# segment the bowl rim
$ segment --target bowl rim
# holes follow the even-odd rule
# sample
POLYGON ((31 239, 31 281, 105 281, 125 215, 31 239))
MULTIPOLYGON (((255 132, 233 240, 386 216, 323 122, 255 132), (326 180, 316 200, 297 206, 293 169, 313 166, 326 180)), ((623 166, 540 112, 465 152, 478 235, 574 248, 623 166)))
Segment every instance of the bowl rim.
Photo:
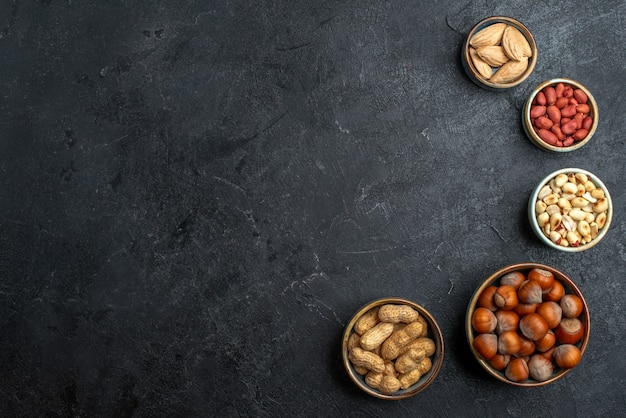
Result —
POLYGON ((345 327, 342 340, 342 360, 344 367, 351 379, 361 390, 370 395, 380 399, 389 400, 398 400, 411 397, 425 390, 435 379, 439 373, 443 365, 445 349, 444 339, 442 331, 432 314, 422 306, 408 299, 397 297, 383 297, 371 301, 361 306, 351 318, 345 327), (435 353, 431 357, 432 361, 432 365, 431 369, 409 388, 390 394, 385 394, 367 385, 362 376, 355 372, 353 367, 349 360, 347 351, 348 341, 356 321, 366 312, 375 307, 384 305, 385 304, 405 304, 410 306, 417 310, 428 322, 429 328, 427 336, 433 340, 436 348, 435 353))
POLYGON ((503 276, 508 273, 515 271, 528 271, 534 268, 544 269, 553 273, 555 278, 561 281, 566 290, 568 290, 581 298, 583 305, 583 311, 580 316, 585 328, 584 334, 580 341, 576 344, 579 348, 581 352, 581 359, 584 354, 589 343, 591 328, 590 316, 587 302, 579 286, 566 274, 555 268, 541 263, 531 262, 522 262, 508 265, 499 269, 486 278, 474 292, 471 297, 466 310, 465 326, 466 337, 471 351, 474 357, 479 363, 490 375, 503 382, 514 386, 523 387, 538 387, 547 385, 561 379, 575 368, 563 369, 556 367, 552 377, 544 381, 537 381, 530 379, 523 382, 515 382, 507 379, 503 372, 495 370, 490 364, 479 355, 473 346, 474 332, 471 321, 472 314, 476 307, 479 295, 489 286, 493 284, 503 276))
POLYGON ((526 80, 533 72, 537 62, 538 49, 532 32, 522 23, 518 20, 508 16, 494 15, 485 18, 476 23, 467 33, 465 36, 461 53, 462 57, 462 62, 465 70, 473 81, 482 87, 497 91, 504 90, 517 86, 526 80), (513 82, 496 84, 484 79, 478 75, 478 72, 474 66, 469 55, 469 41, 474 34, 480 30, 496 23, 506 23, 514 26, 521 31, 530 44, 533 54, 530 58, 528 66, 524 74, 513 82))
POLYGON ((536 186, 530 196, 528 202, 527 214, 534 234, 545 244, 554 249, 566 252, 575 253, 584 251, 592 248, 600 242, 608 232, 612 221, 613 213, 613 205, 611 196, 608 189, 601 179, 594 174, 584 169, 572 167, 558 169, 544 177, 536 186), (538 224, 535 214, 535 203, 541 188, 549 182, 553 178, 560 174, 572 172, 583 173, 590 177, 595 185, 603 189, 608 202, 609 207, 607 211, 607 218, 604 227, 599 232, 597 237, 588 243, 584 245, 576 247, 566 247, 556 244, 543 234, 538 224))
POLYGON ((524 105, 522 113, 522 123, 524 131, 533 144, 539 148, 557 153, 564 153, 574 151, 582 147, 589 142, 596 132, 599 120, 599 114, 598 105, 593 95, 588 88, 578 81, 570 78, 563 77, 550 79, 543 82, 536 86, 528 97, 524 105), (566 83, 571 85, 584 91, 587 96, 593 118, 592 125, 587 136, 582 140, 568 147, 559 147, 548 144, 539 137, 532 127, 532 123, 530 117, 530 108, 535 97, 545 87, 559 83, 566 83))

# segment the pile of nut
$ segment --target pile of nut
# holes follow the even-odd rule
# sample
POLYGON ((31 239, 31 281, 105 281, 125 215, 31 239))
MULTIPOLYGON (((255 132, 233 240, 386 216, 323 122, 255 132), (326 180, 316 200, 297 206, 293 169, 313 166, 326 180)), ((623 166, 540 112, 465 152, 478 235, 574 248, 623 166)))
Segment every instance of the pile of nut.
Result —
POLYGON ((556 367, 567 369, 575 367, 581 359, 581 352, 578 345, 585 333, 585 325, 581 319, 584 307, 582 299, 574 293, 566 293, 564 285, 549 271, 543 269, 535 268, 527 272, 516 271, 505 274, 481 292, 471 319, 475 335, 472 344, 476 352, 486 360, 496 370, 503 371, 507 379, 514 382, 522 382, 532 379, 542 382, 551 378, 556 367))
POLYGON ((428 337, 428 326, 425 318, 410 306, 397 304, 386 304, 379 307, 372 308, 358 319, 348 340, 348 357, 355 371, 363 376, 367 385, 387 395, 410 387, 432 368, 432 357, 436 349, 434 341, 428 337))
POLYGON ((516 27, 500 22, 491 25, 475 33, 469 40, 470 47, 469 52, 472 63, 481 77, 495 84, 508 83, 513 82, 525 73, 528 66, 529 59, 532 55, 532 50, 527 39, 516 27))
POLYGON ((549 145, 560 147, 568 147, 586 138, 593 124, 593 118, 586 93, 582 90, 560 81, 554 85, 549 85, 541 89, 534 97, 530 107, 529 114, 533 129, 540 139, 549 145))
POLYGON ((557 175, 539 190, 534 210, 538 226, 545 235, 555 244, 566 247, 578 247, 589 243, 596 238, 606 224, 609 207, 609 202, 603 189, 599 187, 591 180, 586 173, 562 173, 557 175))

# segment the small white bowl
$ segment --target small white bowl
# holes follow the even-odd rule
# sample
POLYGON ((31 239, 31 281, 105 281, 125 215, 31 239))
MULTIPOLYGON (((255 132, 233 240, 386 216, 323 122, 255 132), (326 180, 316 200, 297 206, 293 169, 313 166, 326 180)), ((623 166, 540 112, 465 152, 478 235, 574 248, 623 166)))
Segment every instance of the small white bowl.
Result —
POLYGON ((528 204, 528 217, 533 231, 538 238, 545 244, 555 249, 566 252, 581 252, 591 248, 599 243, 608 231, 612 220, 613 210, 612 200, 607 187, 597 176, 590 172, 579 168, 563 168, 548 175, 539 182, 530 196, 528 204), (554 242, 547 236, 539 225, 535 208, 538 197, 540 192, 543 187, 549 184, 552 179, 561 174, 568 174, 571 173, 580 173, 585 174, 594 185, 604 191, 604 195, 608 202, 608 208, 606 212, 606 220, 603 227, 598 231, 598 235, 590 241, 578 246, 565 246, 554 242))

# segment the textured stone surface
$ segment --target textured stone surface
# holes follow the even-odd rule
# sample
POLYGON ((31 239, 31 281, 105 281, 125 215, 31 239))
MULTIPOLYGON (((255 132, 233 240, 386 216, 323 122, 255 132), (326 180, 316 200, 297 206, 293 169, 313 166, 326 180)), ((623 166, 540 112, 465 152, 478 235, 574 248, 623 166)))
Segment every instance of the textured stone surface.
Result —
POLYGON ((0 410, 3 416, 547 416, 613 416, 626 410, 623 347, 625 320, 624 170, 626 5, 621 1, 525 2, 516 6, 498 2, 282 1, 137 1, 7 0, 0 5, 0 177, 0 410), (566 378, 538 390, 513 389, 490 378, 472 358, 463 333, 464 310, 475 287, 496 268, 523 260, 551 264, 576 280, 586 294, 592 317, 592 340, 580 366, 566 378), (423 305, 437 317, 447 340, 446 360, 437 381, 419 396, 396 403, 377 400, 358 392, 341 366, 340 341, 344 325, 361 305, 380 296, 406 297, 423 305), (617 214, 603 243, 583 254, 563 254, 544 247, 531 233, 524 210, 534 184, 552 171, 566 166, 585 168, 602 178, 612 193, 617 214), (555 155, 539 150, 522 134, 520 110, 531 88, 546 79, 565 76, 583 82, 594 94, 600 106, 600 123, 594 141, 570 155, 555 155), (463 36, 475 22, 489 15, 509 15, 522 21, 534 33, 539 50, 538 66, 529 80, 513 90, 496 93, 477 88, 463 72, 459 57, 463 36))

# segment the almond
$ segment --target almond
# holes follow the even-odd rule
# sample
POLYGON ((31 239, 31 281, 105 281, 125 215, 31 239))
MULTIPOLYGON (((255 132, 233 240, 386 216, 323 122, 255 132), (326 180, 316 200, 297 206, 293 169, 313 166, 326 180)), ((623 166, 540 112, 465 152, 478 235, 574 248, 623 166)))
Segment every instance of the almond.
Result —
POLYGON ((499 67, 511 59, 509 57, 505 52, 503 46, 486 46, 475 49, 480 58, 488 64, 493 67, 499 67))
POLYGON ((474 66, 480 75, 485 79, 491 78, 493 72, 491 66, 484 61, 478 54, 475 48, 470 48, 469 53, 470 53, 470 57, 474 66))
POLYGON ((495 74, 491 77, 490 82, 498 84, 505 83, 509 83, 515 80, 521 76, 526 70, 528 66, 528 58, 524 57, 523 59, 519 60, 510 60, 498 69, 495 74))
POLYGON ((525 36, 516 28, 509 25, 504 31, 501 42, 505 52, 511 59, 519 61, 532 55, 532 51, 529 43, 525 36))
POLYGON ((495 23, 475 33, 471 38, 469 42, 471 46, 477 48, 483 46, 496 45, 500 44, 504 31, 508 24, 502 23, 495 23))

